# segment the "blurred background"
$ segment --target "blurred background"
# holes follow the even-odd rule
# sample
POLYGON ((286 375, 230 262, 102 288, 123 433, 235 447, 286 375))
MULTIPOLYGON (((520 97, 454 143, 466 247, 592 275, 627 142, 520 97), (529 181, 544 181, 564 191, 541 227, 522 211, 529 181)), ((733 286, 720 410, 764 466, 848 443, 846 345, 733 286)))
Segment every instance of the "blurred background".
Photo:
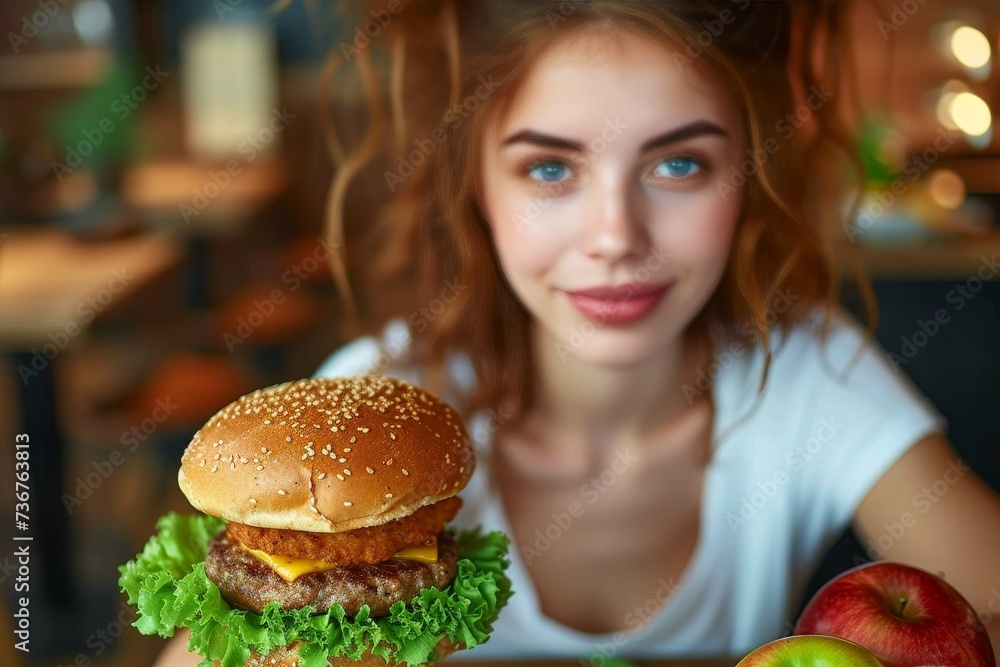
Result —
MULTIPOLYGON (((356 138, 365 124, 354 84, 336 78, 327 91, 319 85, 326 54, 358 36, 330 3, 292 2, 276 11, 269 0, 6 0, 0 8, 0 345, 0 440, 3 444, 0 573, 7 610, 15 596, 13 442, 19 432, 31 438, 32 653, 7 655, 9 612, 0 613, 0 663, 38 665, 148 665, 163 643, 126 627, 134 618, 118 591, 116 566, 136 554, 163 512, 188 506, 175 487, 179 455, 195 430, 215 411, 249 390, 312 373, 328 353, 355 333, 341 326, 342 305, 330 278, 322 230, 324 205, 332 173, 320 127, 320 91, 334 99, 341 136, 356 138)), ((993 115, 1000 107, 996 57, 1000 42, 1000 6, 993 0, 861 2, 852 20, 864 113, 853 132, 869 171, 866 197, 853 224, 830 233, 838 257, 860 262, 872 279, 880 310, 879 340, 901 372, 906 372, 950 420, 952 440, 968 464, 1000 489, 1000 289, 1000 150, 993 115)), ((359 179, 347 198, 348 271, 359 271, 359 245, 372 211, 386 196, 376 179, 359 179)), ((819 583, 868 556, 849 533, 835 547, 814 580, 819 583)), ((405 296, 385 295, 367 306, 374 323, 401 311, 405 296)), ((844 305, 863 317, 859 289, 845 268, 844 305)))

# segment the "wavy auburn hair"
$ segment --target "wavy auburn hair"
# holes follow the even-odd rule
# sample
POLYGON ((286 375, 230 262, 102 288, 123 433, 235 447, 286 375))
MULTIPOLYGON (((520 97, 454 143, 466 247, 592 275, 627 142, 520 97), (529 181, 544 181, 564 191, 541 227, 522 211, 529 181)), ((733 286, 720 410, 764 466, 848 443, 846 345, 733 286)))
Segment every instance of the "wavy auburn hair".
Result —
MULTIPOLYGON (((386 201, 368 231, 365 255, 372 257, 365 277, 377 291, 397 280, 414 285, 420 304, 433 304, 430 316, 410 314, 413 348, 431 370, 430 388, 442 391, 442 365, 451 351, 465 351, 477 370, 477 388, 463 409, 497 408, 514 416, 531 404, 533 368, 528 335, 531 317, 504 278, 480 200, 482 151, 486 133, 499 126, 535 62, 560 33, 595 28, 622 36, 641 35, 664 43, 682 64, 694 68, 740 110, 749 149, 742 170, 744 203, 721 284, 690 327, 717 345, 737 340, 762 346, 770 362, 772 325, 783 331, 819 311, 827 316, 836 301, 837 284, 820 229, 843 205, 845 163, 862 172, 839 114, 844 102, 857 99, 853 89, 840 84, 849 57, 842 38, 848 3, 832 0, 773 2, 742 0, 635 2, 504 0, 372 0, 345 4, 355 10, 346 20, 353 29, 328 60, 321 99, 329 101, 334 76, 343 66, 356 66, 363 84, 369 125, 354 150, 346 152, 331 125, 325 135, 336 169, 327 207, 327 239, 334 244, 344 241, 344 206, 349 185, 370 162, 386 179, 386 201), (804 100, 816 91, 833 89, 832 101, 806 107, 804 100), (773 308, 778 293, 794 295, 790 308, 773 308), (447 299, 440 297, 448 280, 463 287, 447 299)), ((356 312, 343 257, 331 257, 335 277, 351 312, 356 312)))

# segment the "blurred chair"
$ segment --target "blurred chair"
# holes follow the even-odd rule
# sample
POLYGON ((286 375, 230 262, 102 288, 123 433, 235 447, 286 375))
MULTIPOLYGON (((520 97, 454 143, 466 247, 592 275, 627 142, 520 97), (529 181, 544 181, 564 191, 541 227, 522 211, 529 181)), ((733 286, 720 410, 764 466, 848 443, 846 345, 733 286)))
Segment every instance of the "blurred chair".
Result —
POLYGON ((215 335, 229 353, 242 351, 250 355, 258 373, 267 378, 284 378, 286 351, 296 338, 313 329, 318 323, 322 306, 319 300, 301 287, 303 281, 322 271, 302 271, 306 278, 296 278, 280 285, 256 284, 241 290, 220 306, 214 318, 215 335))

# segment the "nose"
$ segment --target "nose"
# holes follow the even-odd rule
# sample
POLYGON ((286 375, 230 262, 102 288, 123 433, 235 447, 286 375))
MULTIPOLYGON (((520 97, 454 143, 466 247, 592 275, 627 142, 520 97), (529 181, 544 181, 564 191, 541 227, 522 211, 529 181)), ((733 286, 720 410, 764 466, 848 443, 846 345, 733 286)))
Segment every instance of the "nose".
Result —
POLYGON ((587 207, 588 213, 581 235, 580 248, 588 257, 612 262, 619 261, 631 255, 643 258, 651 246, 649 234, 636 194, 629 183, 623 179, 615 179, 595 188, 592 198, 587 207))

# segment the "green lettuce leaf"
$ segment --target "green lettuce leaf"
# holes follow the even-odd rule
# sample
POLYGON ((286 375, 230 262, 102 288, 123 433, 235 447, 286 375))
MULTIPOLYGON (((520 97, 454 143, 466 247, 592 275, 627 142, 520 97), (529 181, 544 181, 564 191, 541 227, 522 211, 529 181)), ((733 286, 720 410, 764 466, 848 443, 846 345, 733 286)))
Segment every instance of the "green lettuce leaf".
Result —
POLYGON ((500 532, 461 531, 456 534, 460 556, 455 579, 447 589, 426 588, 408 605, 398 601, 384 618, 372 618, 366 605, 351 619, 338 604, 318 615, 312 607, 283 611, 277 602, 269 603, 260 614, 230 607, 214 584, 206 577, 203 563, 211 537, 224 528, 225 520, 205 515, 184 516, 171 512, 157 522, 157 534, 151 537, 137 557, 119 568, 119 584, 129 603, 137 607, 139 617, 133 624, 142 634, 172 637, 177 627, 190 628, 189 649, 205 658, 198 667, 211 667, 217 659, 223 667, 242 667, 252 651, 263 655, 299 640, 302 667, 326 667, 329 656, 345 656, 357 660, 367 650, 383 658, 391 656, 414 667, 436 660, 434 649, 443 636, 470 649, 488 640, 494 620, 511 595, 510 582, 504 571, 508 564, 508 538, 500 532))

